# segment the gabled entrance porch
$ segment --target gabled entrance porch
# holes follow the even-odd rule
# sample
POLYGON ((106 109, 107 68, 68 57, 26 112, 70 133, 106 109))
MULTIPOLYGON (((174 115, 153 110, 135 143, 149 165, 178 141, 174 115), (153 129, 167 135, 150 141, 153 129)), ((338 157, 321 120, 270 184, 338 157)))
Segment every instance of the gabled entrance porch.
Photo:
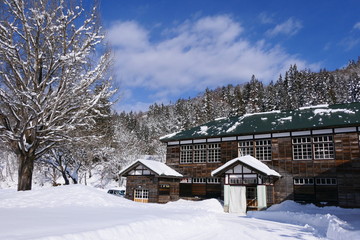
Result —
POLYGON ((235 213, 245 213, 249 209, 255 209, 257 210, 267 208, 267 191, 272 190, 272 185, 281 175, 260 161, 250 155, 239 157, 229 161, 222 166, 212 171, 212 176, 217 177, 224 177, 224 211, 235 213))

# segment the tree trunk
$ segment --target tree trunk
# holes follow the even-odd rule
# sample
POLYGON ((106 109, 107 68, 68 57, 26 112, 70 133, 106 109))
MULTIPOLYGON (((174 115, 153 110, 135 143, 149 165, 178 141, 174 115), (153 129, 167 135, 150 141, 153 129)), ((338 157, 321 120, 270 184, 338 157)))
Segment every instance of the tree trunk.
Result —
POLYGON ((25 154, 21 152, 18 155, 19 162, 18 179, 18 191, 29 190, 31 190, 32 184, 32 175, 33 173, 35 156, 31 154, 25 154))
POLYGON ((67 178, 66 172, 67 171, 63 170, 61 172, 63 178, 65 182, 64 185, 69 185, 70 184, 69 181, 68 176, 67 178))

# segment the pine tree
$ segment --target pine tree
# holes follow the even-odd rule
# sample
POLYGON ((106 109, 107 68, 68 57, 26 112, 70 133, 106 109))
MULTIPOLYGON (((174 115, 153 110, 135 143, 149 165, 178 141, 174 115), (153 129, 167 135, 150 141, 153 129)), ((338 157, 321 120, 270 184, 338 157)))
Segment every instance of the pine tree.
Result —
POLYGON ((249 83, 245 84, 244 89, 244 97, 245 107, 246 113, 254 113, 263 111, 264 107, 263 105, 264 101, 263 102, 264 92, 264 88, 262 83, 256 79, 254 75, 253 75, 249 83))

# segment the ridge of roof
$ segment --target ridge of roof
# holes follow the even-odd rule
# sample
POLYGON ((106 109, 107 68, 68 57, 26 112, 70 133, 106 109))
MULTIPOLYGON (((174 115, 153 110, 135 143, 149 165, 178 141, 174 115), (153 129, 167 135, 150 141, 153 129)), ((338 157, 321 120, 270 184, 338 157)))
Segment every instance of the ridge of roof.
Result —
POLYGON ((333 127, 356 126, 360 125, 360 102, 330 105, 324 104, 320 105, 303 107, 293 110, 282 111, 262 112, 231 117, 217 119, 195 127, 182 131, 174 133, 161 137, 160 141, 165 142, 189 139, 220 137, 243 135, 257 134, 298 130, 317 129, 333 127))

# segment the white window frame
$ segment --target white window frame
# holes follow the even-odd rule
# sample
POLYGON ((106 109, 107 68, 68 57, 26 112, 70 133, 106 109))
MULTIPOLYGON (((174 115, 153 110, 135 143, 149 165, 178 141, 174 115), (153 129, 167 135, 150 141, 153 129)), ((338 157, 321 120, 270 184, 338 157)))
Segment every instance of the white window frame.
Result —
POLYGON ((196 144, 194 145, 193 146, 193 163, 206 163, 207 157, 207 145, 205 144, 196 144))
POLYGON ((134 201, 138 202, 142 202, 147 203, 149 199, 149 190, 145 189, 135 189, 134 192, 134 201))
POLYGON ((271 161, 272 159, 272 150, 271 139, 263 139, 259 140, 256 140, 255 143, 255 150, 256 158, 262 161, 271 161))
POLYGON ((211 143, 209 144, 208 145, 208 157, 207 162, 212 163, 216 163, 221 162, 221 147, 219 143, 211 143))
POLYGON ((193 184, 205 184, 206 182, 206 178, 193 178, 192 181, 193 184))
POLYGON ((254 156, 254 141, 252 140, 248 140, 244 141, 239 141, 238 145, 239 147, 239 156, 243 156, 248 155, 254 156))
POLYGON ((192 163, 193 159, 193 145, 183 145, 181 146, 180 147, 180 164, 185 164, 192 163))
POLYGON ((294 185, 314 185, 315 183, 314 178, 294 178, 293 181, 294 185))
POLYGON ((299 137, 296 137, 292 138, 292 144, 293 160, 312 160, 312 140, 310 136, 303 136, 299 137))
POLYGON ((197 164, 206 163, 217 163, 221 162, 221 144, 219 143, 210 143, 206 144, 201 144, 185 145, 181 145, 180 148, 180 164, 188 164, 193 163, 197 164))
POLYGON ((309 136, 293 137, 292 142, 293 160, 308 160, 335 159, 335 150, 334 143, 332 135, 322 135, 320 136, 309 136))
POLYGON ((333 136, 331 135, 326 135, 322 136, 314 136, 313 139, 314 159, 334 159, 334 149, 333 136))
POLYGON ((221 179, 219 178, 207 178, 207 183, 210 184, 220 184, 221 183, 221 179))
POLYGON ((257 139, 255 140, 251 140, 239 141, 238 144, 238 155, 241 156, 250 155, 256 158, 261 161, 271 161, 272 159, 272 144, 271 146, 272 140, 270 139, 257 139))

